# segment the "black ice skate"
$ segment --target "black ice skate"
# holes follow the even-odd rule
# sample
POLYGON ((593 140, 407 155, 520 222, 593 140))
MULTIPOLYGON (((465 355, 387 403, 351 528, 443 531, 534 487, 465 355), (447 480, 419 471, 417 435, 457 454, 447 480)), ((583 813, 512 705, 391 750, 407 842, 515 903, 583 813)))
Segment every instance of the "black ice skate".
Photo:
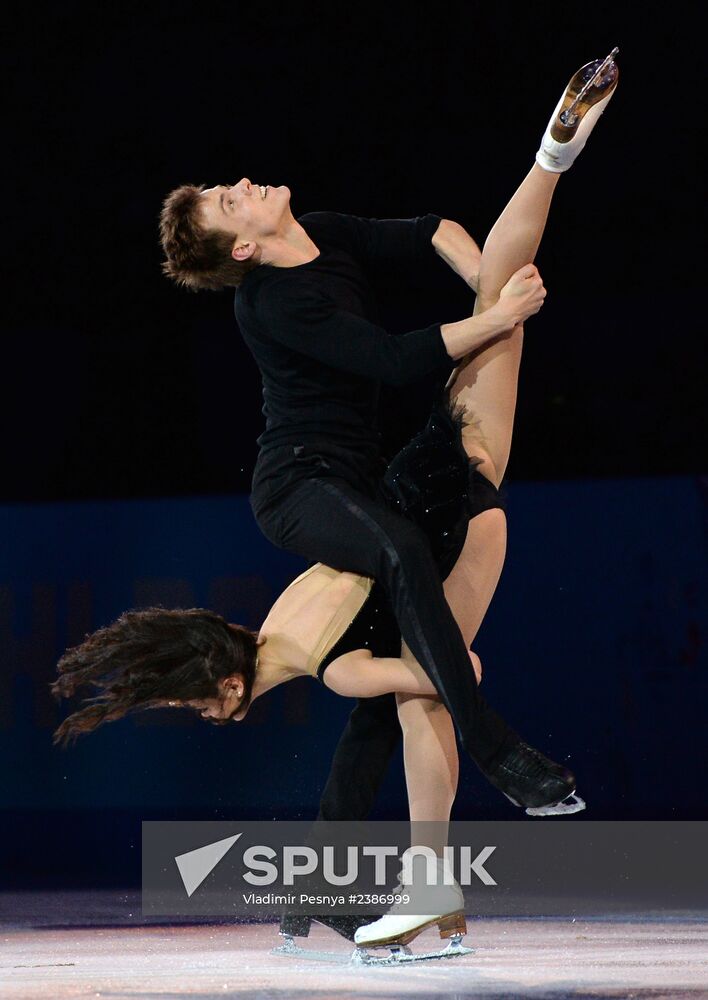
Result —
POLYGON ((380 913, 354 915, 348 914, 339 915, 335 914, 301 915, 295 914, 284 914, 281 919, 279 933, 284 940, 283 944, 272 949, 273 954, 293 956, 305 956, 310 959, 330 961, 341 961, 340 955, 303 948, 294 941, 296 937, 305 938, 309 936, 312 919, 334 930, 349 941, 354 942, 357 929, 379 918, 380 913))
POLYGON ((506 795, 514 805, 525 808, 527 815, 534 816, 568 815, 585 809, 585 801, 575 794, 576 780, 572 772, 552 761, 536 749, 520 740, 504 752, 489 770, 482 769, 489 781, 506 795))

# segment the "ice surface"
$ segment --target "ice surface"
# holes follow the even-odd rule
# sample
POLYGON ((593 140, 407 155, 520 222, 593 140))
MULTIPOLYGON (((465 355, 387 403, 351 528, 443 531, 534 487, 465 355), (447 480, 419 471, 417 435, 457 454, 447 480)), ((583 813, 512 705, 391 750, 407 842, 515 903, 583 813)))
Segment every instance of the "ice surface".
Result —
MULTIPOLYGON (((314 924, 310 937, 297 943, 333 955, 331 962, 272 955, 271 949, 281 943, 276 924, 142 924, 134 897, 56 894, 0 895, 5 924, 0 927, 0 997, 4 1000, 60 1000, 73 997, 148 1000, 187 997, 205 999, 234 997, 264 1000, 315 1000, 448 997, 460 1000, 471 998, 592 998, 708 997, 708 922, 697 915, 673 919, 530 919, 468 919, 468 934, 463 943, 475 949, 473 954, 451 960, 396 967, 351 967, 346 961, 354 946, 327 928, 314 924)), ((411 943, 414 951, 438 950, 443 943, 432 928, 411 943)))

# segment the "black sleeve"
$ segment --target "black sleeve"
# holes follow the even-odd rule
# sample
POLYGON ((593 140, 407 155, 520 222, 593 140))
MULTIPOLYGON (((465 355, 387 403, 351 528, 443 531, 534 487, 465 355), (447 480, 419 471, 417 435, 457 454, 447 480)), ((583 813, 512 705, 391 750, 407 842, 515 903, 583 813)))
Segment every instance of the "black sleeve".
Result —
POLYGON ((384 265, 399 268, 403 266, 421 265, 433 259, 436 253, 432 243, 432 238, 442 220, 440 216, 432 214, 406 219, 386 219, 366 218, 334 212, 312 212, 305 217, 315 222, 319 221, 326 224, 329 230, 335 234, 364 267, 384 265))
POLYGON ((297 287, 273 289, 257 306, 257 315, 264 334, 292 350, 322 362, 330 367, 378 380, 391 385, 403 385, 444 369, 449 374, 456 364, 446 351, 439 324, 396 336, 365 319, 342 309, 319 287, 299 281, 297 287))

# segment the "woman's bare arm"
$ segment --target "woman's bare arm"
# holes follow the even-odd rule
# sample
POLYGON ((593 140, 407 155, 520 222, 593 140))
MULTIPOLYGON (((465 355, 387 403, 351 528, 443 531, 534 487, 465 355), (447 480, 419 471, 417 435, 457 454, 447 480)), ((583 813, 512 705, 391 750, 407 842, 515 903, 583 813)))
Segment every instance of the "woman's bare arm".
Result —
MULTIPOLYGON (((402 658, 384 657, 374 657, 368 649, 354 650, 335 659, 327 668, 323 676, 325 685, 339 695, 347 697, 374 697, 391 692, 415 695, 437 697, 437 692, 432 682, 404 643, 402 658)), ((477 654, 470 652, 471 665, 477 677, 478 684, 481 679, 481 662, 477 654)))

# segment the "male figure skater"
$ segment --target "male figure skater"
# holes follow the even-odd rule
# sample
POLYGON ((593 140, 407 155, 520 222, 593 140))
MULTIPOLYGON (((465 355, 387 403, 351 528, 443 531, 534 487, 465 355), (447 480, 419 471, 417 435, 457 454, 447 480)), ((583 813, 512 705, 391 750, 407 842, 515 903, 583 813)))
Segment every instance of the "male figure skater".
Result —
MULTIPOLYGON (((296 222, 291 213, 289 188, 257 188, 245 177, 235 186, 180 190, 172 195, 164 212, 171 230, 166 249, 177 248, 182 231, 202 220, 212 230, 219 226, 234 239, 231 261, 252 263, 240 278, 235 306, 240 329, 262 372, 266 422, 253 479, 252 506, 260 528, 271 542, 309 559, 376 578, 384 586, 405 641, 432 680, 458 726, 463 744, 492 781, 501 764, 524 753, 519 739, 479 695, 466 648, 444 596, 443 587, 426 539, 413 524, 385 508, 374 495, 384 467, 375 423, 380 381, 401 385, 427 375, 450 375, 457 361, 496 336, 509 331, 540 308, 543 291, 535 271, 513 286, 513 291, 485 314, 393 337, 377 325, 365 268, 387 266, 395 257, 405 260, 431 241, 440 224, 439 217, 378 222, 330 213, 314 213, 296 222)), ((538 778, 527 775, 527 788, 518 790, 526 805, 543 805, 563 798, 575 787, 572 778, 556 769, 537 803, 538 778)))
MULTIPOLYGON (((427 241, 462 274, 471 240, 457 227, 430 215, 417 220, 362 220, 319 212, 296 221, 289 210, 289 189, 256 189, 246 177, 234 187, 180 188, 167 199, 161 220, 168 275, 193 287, 237 286, 236 313, 241 330, 263 373, 266 426, 254 478, 252 505, 262 531, 276 544, 314 560, 376 577, 386 590, 405 641, 428 674, 456 724, 462 743, 491 781, 518 804, 539 807, 561 802, 575 787, 574 777, 527 746, 479 696, 466 648, 425 541, 412 525, 379 505, 375 497, 376 478, 381 474, 381 457, 374 427, 378 380, 401 384, 428 374, 449 374, 457 361, 509 336, 542 305, 543 289, 534 267, 522 269, 502 290, 498 302, 469 319, 392 338, 378 327, 366 275, 367 267, 385 267, 394 255, 418 254, 427 241)), ((568 169, 614 89, 617 77, 609 73, 583 90, 566 91, 551 120, 536 160, 543 169, 556 173, 568 169)), ((381 720, 395 720, 390 697, 357 705, 343 738, 344 743, 373 732, 394 739, 381 720)), ((327 818, 354 818, 360 806, 369 806, 381 775, 372 770, 342 815, 328 815, 328 803, 342 809, 341 774, 334 765, 320 812, 327 818), (340 788, 333 797, 331 781, 340 788)), ((491 480, 499 478, 490 457, 491 480)))

